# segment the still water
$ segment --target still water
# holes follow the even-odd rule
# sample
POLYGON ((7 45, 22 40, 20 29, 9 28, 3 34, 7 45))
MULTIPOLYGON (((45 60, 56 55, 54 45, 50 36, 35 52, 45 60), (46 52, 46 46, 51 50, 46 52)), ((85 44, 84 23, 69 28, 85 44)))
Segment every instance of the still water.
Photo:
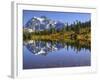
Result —
POLYGON ((89 46, 85 44, 84 46, 84 44, 82 45, 77 42, 75 43, 70 43, 58 41, 39 41, 29 40, 31 41, 27 41, 23 43, 23 69, 31 69, 46 68, 53 68, 57 67, 55 68, 62 67, 75 67, 90 66, 91 64, 91 51, 89 46))

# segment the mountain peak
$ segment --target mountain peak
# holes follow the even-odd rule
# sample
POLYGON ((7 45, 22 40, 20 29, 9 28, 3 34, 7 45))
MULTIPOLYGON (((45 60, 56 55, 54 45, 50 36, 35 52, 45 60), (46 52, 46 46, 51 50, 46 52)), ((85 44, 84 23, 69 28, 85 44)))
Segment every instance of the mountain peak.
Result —
POLYGON ((49 17, 43 16, 38 17, 34 16, 31 20, 28 21, 25 27, 27 27, 27 29, 32 29, 33 31, 36 30, 41 30, 50 29, 51 27, 55 27, 57 29, 61 29, 59 28, 64 27, 64 23, 63 23, 59 21, 55 21, 51 19, 47 18, 49 17))

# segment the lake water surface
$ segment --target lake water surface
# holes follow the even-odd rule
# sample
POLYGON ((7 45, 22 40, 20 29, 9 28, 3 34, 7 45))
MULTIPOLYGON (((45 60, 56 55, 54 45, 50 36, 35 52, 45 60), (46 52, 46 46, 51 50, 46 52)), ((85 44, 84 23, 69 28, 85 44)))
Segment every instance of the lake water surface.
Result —
POLYGON ((91 52, 90 47, 86 46, 87 45, 82 45, 74 43, 70 43, 58 41, 36 41, 32 40, 34 41, 30 40, 32 41, 27 41, 23 43, 23 69, 32 69, 45 68, 66 67, 75 67, 90 66, 91 64, 91 52))

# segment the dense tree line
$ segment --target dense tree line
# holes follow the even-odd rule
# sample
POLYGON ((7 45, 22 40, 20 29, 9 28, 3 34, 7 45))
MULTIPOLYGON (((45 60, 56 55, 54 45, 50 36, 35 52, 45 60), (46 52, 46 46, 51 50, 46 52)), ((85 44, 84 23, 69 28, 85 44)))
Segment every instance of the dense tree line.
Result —
POLYGON ((85 22, 81 22, 77 20, 75 21, 77 22, 73 22, 73 24, 68 25, 68 23, 65 23, 67 24, 63 27, 61 28, 63 29, 57 29, 54 27, 52 27, 49 29, 48 30, 46 29, 42 31, 36 31, 31 34, 40 35, 46 35, 47 34, 48 35, 53 33, 64 32, 69 31, 73 31, 77 34, 79 34, 80 29, 85 28, 90 28, 91 26, 91 21, 90 20, 85 22))

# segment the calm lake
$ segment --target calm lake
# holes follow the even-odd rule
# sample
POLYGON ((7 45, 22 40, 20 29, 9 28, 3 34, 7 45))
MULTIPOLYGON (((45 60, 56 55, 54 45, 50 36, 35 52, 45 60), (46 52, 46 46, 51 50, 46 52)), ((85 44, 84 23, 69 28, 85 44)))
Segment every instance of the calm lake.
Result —
POLYGON ((23 69, 33 69, 46 68, 50 68, 65 67, 75 67, 90 66, 91 64, 91 50, 89 45, 87 44, 80 45, 78 42, 79 41, 72 43, 73 42, 68 43, 70 42, 56 41, 42 41, 38 40, 34 41, 35 40, 29 40, 31 41, 27 41, 23 43, 23 69))

